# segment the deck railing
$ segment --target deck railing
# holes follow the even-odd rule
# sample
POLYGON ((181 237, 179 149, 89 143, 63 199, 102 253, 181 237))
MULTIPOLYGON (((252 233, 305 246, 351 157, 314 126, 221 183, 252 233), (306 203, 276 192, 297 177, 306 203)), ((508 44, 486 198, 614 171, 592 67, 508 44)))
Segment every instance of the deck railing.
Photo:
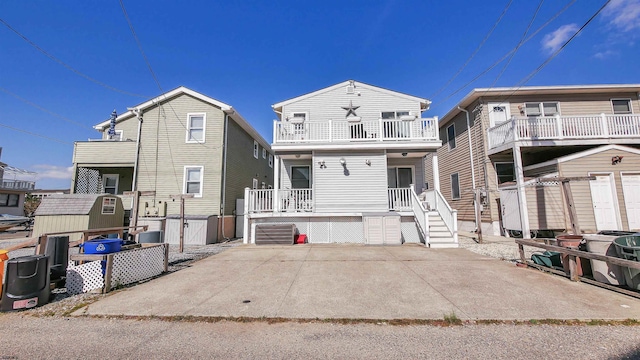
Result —
POLYGON ((318 142, 322 143, 347 142, 388 141, 413 140, 432 141, 439 141, 437 118, 418 118, 411 120, 384 119, 352 122, 345 120, 331 120, 320 122, 310 122, 297 123, 274 121, 274 144, 307 143, 318 142))
POLYGON ((20 190, 31 190, 35 189, 35 182, 33 181, 17 180, 2 180, 1 184, 1 188, 5 189, 20 190))
POLYGON ((572 116, 562 116, 518 118, 514 118, 504 123, 493 127, 488 130, 489 148, 493 148, 520 140, 558 140, 581 139, 592 139, 597 138, 602 139, 617 138, 640 137, 640 115, 627 114, 623 115, 613 114, 602 114, 598 115, 572 116))
POLYGON ((388 202, 389 210, 394 211, 410 211, 413 209, 412 204, 412 197, 411 193, 413 192, 411 188, 388 188, 388 202))
POLYGON ((429 209, 437 211, 440 216, 445 224, 452 235, 456 244, 458 241, 457 211, 457 210, 452 209, 440 191, 436 190, 425 190, 426 200, 429 205, 429 209))

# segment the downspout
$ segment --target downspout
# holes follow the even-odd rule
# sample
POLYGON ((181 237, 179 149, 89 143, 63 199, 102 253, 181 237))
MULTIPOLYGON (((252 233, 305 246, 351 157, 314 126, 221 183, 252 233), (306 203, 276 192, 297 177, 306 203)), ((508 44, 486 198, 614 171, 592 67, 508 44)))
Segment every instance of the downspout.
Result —
POLYGON ((474 216, 477 233, 479 234, 479 242, 482 242, 482 237, 481 222, 479 219, 479 215, 478 206, 479 206, 477 193, 476 188, 475 173, 473 151, 472 145, 471 130, 469 113, 470 112, 460 106, 457 106, 457 109, 465 113, 466 115, 467 132, 469 151, 471 169, 472 181, 472 189, 474 197, 474 216))
MULTIPOLYGON (((224 143, 222 147, 223 155, 222 181, 221 192, 221 201, 220 210, 222 217, 221 225, 222 237, 226 242, 230 239, 225 236, 225 217, 226 195, 226 171, 227 163, 228 129, 228 121, 230 114, 236 113, 232 108, 228 110, 225 110, 225 120, 223 125, 224 139, 224 143)), ((237 208, 236 211, 237 214, 237 208)))

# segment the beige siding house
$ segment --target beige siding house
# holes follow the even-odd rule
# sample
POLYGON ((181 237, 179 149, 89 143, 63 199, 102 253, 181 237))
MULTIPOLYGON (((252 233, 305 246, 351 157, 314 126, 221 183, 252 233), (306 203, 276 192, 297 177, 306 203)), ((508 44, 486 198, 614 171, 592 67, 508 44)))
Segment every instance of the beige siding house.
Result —
POLYGON ((277 117, 274 127, 272 148, 274 152, 274 189, 246 191, 246 242, 255 242, 256 227, 278 224, 294 224, 298 232, 306 235, 310 243, 422 243, 434 247, 457 247, 456 214, 449 207, 437 190, 425 189, 425 177, 424 156, 441 146, 437 131, 437 118, 423 118, 422 113, 428 109, 430 101, 425 99, 355 81, 349 80, 272 105, 277 117), (396 231, 397 236, 390 235, 383 239, 373 235, 396 231), (367 231, 373 224, 381 226, 380 231, 367 231))
MULTIPOLYGON (((628 208, 635 209, 638 200, 624 192, 622 180, 628 189, 637 187, 638 178, 631 169, 640 169, 637 156, 631 155, 640 145, 640 84, 625 85, 593 85, 474 89, 441 119, 439 126, 443 145, 434 155, 426 155, 425 164, 438 163, 440 186, 445 197, 458 212, 461 229, 475 230, 480 222, 483 233, 521 235, 525 237, 571 230, 566 209, 567 205, 557 178, 596 176, 596 180, 576 180, 570 182, 582 231, 621 230, 636 230, 635 225, 625 219, 628 208), (610 217, 606 224, 596 224, 597 214, 605 206, 610 217), (610 152, 620 152, 625 161, 612 165, 610 152), (594 189, 600 189, 613 195, 602 199, 594 189), (617 145, 615 150, 606 145, 617 145)), ((437 181, 426 173, 426 183, 437 181)))
MULTIPOLYGON (((16 175, 30 174, 34 175, 36 174, 10 166, 6 163, 0 162, 0 214, 7 214, 17 216, 24 216, 24 203, 26 194, 29 193, 35 189, 35 181, 20 180, 16 179, 16 175)), ((2 147, 0 147, 0 157, 2 153, 2 147)))
POLYGON ((235 236, 235 200, 243 197, 245 187, 273 186, 272 152, 269 145, 234 108, 217 100, 184 87, 180 87, 129 109, 112 121, 107 120, 94 127, 102 133, 102 139, 76 142, 73 155, 74 175, 72 186, 72 193, 109 193, 121 195, 125 208, 131 210, 132 198, 122 195, 130 190, 155 191, 155 196, 141 197, 139 213, 142 217, 141 222, 157 222, 156 228, 167 228, 167 242, 176 242, 180 201, 171 198, 183 194, 193 194, 193 198, 185 198, 185 212, 188 223, 202 230, 189 232, 194 238, 186 239, 188 243, 212 243, 222 238, 235 236))

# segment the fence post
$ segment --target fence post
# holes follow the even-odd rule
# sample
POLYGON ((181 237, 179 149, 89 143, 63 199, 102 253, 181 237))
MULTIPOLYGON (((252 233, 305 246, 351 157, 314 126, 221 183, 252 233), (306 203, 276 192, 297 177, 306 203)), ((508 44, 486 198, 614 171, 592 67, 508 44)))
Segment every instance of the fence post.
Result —
POLYGON ((555 115, 556 121, 557 130, 558 134, 557 135, 559 139, 562 139, 564 137, 563 130, 563 125, 561 116, 558 114, 555 115))

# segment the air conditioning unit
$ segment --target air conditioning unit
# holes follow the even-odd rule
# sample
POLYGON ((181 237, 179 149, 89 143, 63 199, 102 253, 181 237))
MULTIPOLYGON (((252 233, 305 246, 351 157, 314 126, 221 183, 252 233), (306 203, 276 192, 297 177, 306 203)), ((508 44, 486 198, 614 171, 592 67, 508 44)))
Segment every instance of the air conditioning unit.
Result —
POLYGON ((165 217, 166 215, 166 202, 159 201, 158 206, 154 207, 149 207, 147 202, 146 204, 145 202, 144 216, 151 217, 165 217))

